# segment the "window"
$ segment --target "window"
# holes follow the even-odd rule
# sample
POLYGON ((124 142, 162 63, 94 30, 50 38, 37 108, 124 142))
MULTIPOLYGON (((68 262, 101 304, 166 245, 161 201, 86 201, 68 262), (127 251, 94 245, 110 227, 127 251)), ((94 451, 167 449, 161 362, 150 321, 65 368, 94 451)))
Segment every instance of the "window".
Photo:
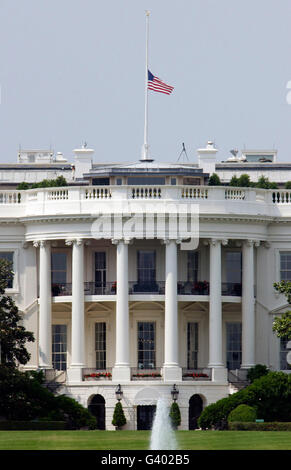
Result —
POLYGON ((122 185, 122 178, 116 178, 116 185, 122 185))
POLYGON ((53 369, 63 371, 67 369, 67 325, 63 325, 52 325, 52 359, 53 369))
MULTIPOLYGON (((14 253, 12 252, 8 252, 4 251, 6 252, 0 252, 0 259, 3 259, 8 261, 12 263, 12 271, 13 269, 13 257, 14 253)), ((13 279, 11 279, 8 281, 7 288, 12 288, 13 286, 13 279)))
POLYGON ((198 365, 198 323, 196 322, 189 322, 187 325, 187 368, 190 369, 197 369, 198 365))
POLYGON ((241 335, 242 337, 242 324, 238 322, 232 323, 226 323, 226 342, 227 340, 226 354, 227 368, 231 370, 239 369, 241 364, 242 356, 241 335))
POLYGON ((95 341, 96 363, 96 369, 102 369, 100 370, 106 369, 106 323, 104 322, 97 322, 99 323, 95 323, 95 341))
POLYGON ((102 186, 106 186, 110 184, 109 178, 93 178, 92 181, 92 185, 102 186))
POLYGON ((183 180, 183 184, 186 185, 200 185, 200 178, 194 177, 184 177, 183 180))
POLYGON ((176 178, 171 178, 171 185, 176 185, 176 178))
POLYGON ((105 293, 106 283, 106 252, 95 252, 95 288, 94 293, 97 294, 101 294, 101 295, 105 293))
POLYGON ((138 271, 137 275, 139 284, 146 284, 150 285, 156 282, 156 251, 142 251, 138 251, 138 259, 137 261, 138 271))
POLYGON ((156 351, 155 328, 155 322, 138 322, 138 331, 137 335, 138 335, 137 339, 138 345, 138 369, 154 369, 156 366, 156 351))
POLYGON ((280 255, 280 278, 281 282, 283 280, 290 281, 291 279, 291 252, 281 252, 280 255))
POLYGON ((236 283, 241 284, 242 280, 242 256, 241 252, 237 251, 227 251, 226 254, 226 279, 228 283, 236 283))
POLYGON ((127 181, 128 185, 164 185, 165 183, 165 178, 163 177, 155 177, 143 176, 139 177, 131 176, 133 177, 128 177, 127 181))
POLYGON ((187 281, 190 282, 194 282, 196 283, 198 279, 198 252, 196 251, 188 251, 187 254, 187 281))
POLYGON ((287 354, 289 350, 287 350, 287 348, 288 338, 280 338, 280 370, 287 370, 291 369, 291 365, 287 363, 287 354))
POLYGON ((65 253, 57 252, 53 252, 51 255, 51 272, 52 284, 65 284, 67 280, 67 254, 65 253))

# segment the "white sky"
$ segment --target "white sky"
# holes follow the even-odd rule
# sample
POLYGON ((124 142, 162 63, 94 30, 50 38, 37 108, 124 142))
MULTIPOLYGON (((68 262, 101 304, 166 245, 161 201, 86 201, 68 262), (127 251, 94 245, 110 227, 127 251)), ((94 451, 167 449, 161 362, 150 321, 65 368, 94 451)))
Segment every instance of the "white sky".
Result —
POLYGON ((178 160, 184 141, 190 161, 196 161, 196 149, 204 146, 209 139, 214 140, 219 151, 218 158, 222 160, 228 157, 231 148, 278 149, 278 161, 291 161, 291 104, 287 103, 287 84, 291 79, 291 0, 48 0, 0 0, 0 163, 16 162, 18 148, 52 148, 55 152, 62 151, 72 162, 72 151, 86 141, 89 147, 95 149, 94 161, 135 161, 140 159, 143 140, 144 114, 145 24, 145 10, 150 9, 150 45, 149 54, 150 70, 175 88, 171 96, 149 91, 149 135, 150 153, 156 160, 174 162, 178 160))

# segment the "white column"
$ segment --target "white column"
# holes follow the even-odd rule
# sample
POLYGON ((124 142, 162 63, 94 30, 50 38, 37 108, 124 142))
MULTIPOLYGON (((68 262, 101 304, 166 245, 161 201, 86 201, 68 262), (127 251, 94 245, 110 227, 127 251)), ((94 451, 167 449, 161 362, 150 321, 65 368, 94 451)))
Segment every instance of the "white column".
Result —
POLYGON ((167 240, 165 243, 166 247, 165 266, 165 326, 164 335, 165 344, 163 374, 164 381, 175 381, 182 380, 182 370, 179 366, 178 330, 178 314, 177 291, 177 244, 176 240, 167 240))
POLYGON ((39 246, 39 367, 45 369, 52 368, 52 345, 51 316, 51 252, 50 243, 47 241, 41 241, 33 243, 35 247, 39 246))
POLYGON ((82 379, 82 369, 84 366, 84 309, 84 242, 80 239, 70 241, 65 241, 67 245, 72 244, 72 308, 71 331, 71 362, 68 371, 68 382, 80 382, 82 379))
POLYGON ((129 315, 128 292, 128 248, 129 240, 112 240, 112 243, 116 244, 116 280, 117 284, 116 293, 116 361, 112 373, 112 380, 122 382, 130 380, 129 340, 129 315))
MULTIPOLYGON (((212 239, 210 242, 210 291, 209 314, 209 362, 208 367, 212 369, 212 380, 217 381, 226 380, 226 370, 224 366, 222 355, 222 312, 221 289, 221 248, 222 240, 212 239)), ((227 241, 223 241, 223 245, 227 243, 227 241)))
POLYGON ((255 309, 254 286, 254 240, 247 240, 243 242, 242 253, 242 361, 241 368, 249 368, 255 365, 255 309))

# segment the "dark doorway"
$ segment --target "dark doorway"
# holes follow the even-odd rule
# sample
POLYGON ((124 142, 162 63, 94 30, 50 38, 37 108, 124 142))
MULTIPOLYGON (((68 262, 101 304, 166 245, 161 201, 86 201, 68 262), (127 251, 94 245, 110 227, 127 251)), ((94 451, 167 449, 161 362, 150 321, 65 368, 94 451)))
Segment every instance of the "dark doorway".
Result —
POLYGON ((97 424, 97 429, 101 430, 105 430, 105 401, 102 395, 94 395, 88 407, 88 411, 96 418, 97 424))
POLYGON ((203 409, 203 401, 201 397, 199 395, 195 394, 190 398, 189 403, 189 430, 193 430, 198 428, 198 419, 203 409))
POLYGON ((137 430, 151 430, 153 422, 156 409, 156 405, 139 405, 141 406, 137 406, 137 430))

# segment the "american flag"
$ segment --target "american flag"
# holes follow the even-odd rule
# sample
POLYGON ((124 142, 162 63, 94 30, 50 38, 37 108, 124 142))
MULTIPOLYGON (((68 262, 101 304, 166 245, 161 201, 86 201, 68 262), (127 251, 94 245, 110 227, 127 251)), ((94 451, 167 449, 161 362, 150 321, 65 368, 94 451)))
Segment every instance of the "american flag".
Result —
POLYGON ((170 94, 171 94, 174 88, 173 86, 168 85, 155 76, 148 70, 148 89, 158 92, 164 93, 169 95, 170 94))

